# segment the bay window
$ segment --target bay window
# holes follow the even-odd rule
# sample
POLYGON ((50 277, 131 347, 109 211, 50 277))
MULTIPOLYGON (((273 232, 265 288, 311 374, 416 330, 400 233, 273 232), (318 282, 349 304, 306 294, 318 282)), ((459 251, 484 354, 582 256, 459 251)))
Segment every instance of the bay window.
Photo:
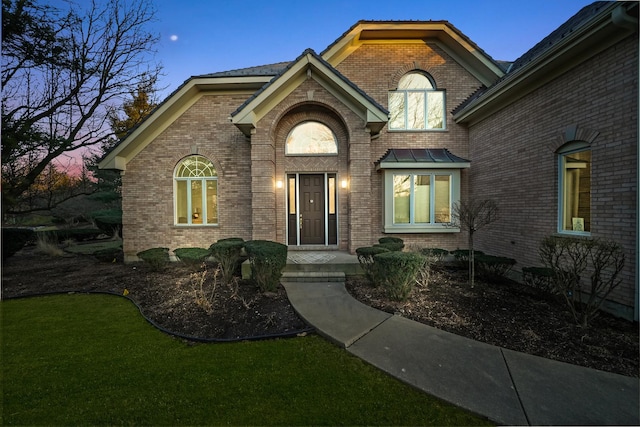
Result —
POLYGON ((455 232, 460 230, 450 227, 452 206, 460 199, 460 170, 442 170, 438 169, 428 170, 397 170, 385 169, 384 174, 385 185, 384 204, 384 220, 385 232, 408 233, 435 232, 455 232))

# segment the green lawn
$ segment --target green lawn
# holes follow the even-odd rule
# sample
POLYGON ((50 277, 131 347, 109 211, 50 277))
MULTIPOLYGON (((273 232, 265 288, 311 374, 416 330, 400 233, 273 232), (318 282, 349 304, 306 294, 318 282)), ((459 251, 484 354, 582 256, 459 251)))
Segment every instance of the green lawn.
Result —
POLYGON ((144 321, 132 303, 122 298, 104 295, 62 295, 0 302, 2 320, 2 425, 218 425, 222 424, 261 425, 470 425, 488 424, 484 420, 418 391, 390 377, 317 336, 254 342, 190 345, 163 334, 144 321))

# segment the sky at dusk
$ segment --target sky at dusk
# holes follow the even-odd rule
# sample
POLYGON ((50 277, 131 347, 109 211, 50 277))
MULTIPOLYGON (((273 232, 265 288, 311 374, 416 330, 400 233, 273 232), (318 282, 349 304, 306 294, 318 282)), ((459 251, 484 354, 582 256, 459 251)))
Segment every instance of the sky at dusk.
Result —
POLYGON ((161 35, 155 60, 163 64, 164 74, 159 84, 161 101, 191 76, 293 60, 309 47, 319 54, 359 20, 448 20, 494 59, 512 61, 516 59, 585 6, 591 4, 591 0, 425 0, 393 1, 328 0, 318 1, 283 0, 263 1, 205 0, 154 0, 157 11, 154 31, 161 35))

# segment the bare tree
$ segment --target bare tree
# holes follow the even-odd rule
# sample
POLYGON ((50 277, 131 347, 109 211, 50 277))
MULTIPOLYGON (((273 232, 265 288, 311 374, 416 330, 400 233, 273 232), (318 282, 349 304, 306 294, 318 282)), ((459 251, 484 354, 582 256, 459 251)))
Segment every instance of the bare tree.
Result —
POLYGON ((488 199, 478 200, 471 199, 468 201, 460 201, 453 205, 450 226, 456 227, 466 231, 468 235, 469 265, 469 276, 470 286, 473 287, 475 282, 474 241, 473 239, 475 232, 498 219, 498 208, 496 203, 492 200, 488 199))
POLYGON ((109 124, 109 110, 112 105, 121 104, 122 98, 150 81, 155 82, 162 67, 152 63, 153 46, 159 38, 145 29, 154 18, 155 11, 149 0, 107 0, 103 2, 92 1, 84 11, 79 5, 68 2, 66 10, 38 4, 36 0, 3 0, 2 69, 2 132, 3 212, 21 212, 20 200, 54 159, 78 150, 102 144, 113 136, 109 124))

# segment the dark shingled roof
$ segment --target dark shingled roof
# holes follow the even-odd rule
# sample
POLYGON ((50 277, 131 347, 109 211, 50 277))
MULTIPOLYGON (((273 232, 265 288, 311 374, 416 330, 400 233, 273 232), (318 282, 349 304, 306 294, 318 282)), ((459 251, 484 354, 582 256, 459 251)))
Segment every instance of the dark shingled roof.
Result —
POLYGON ((612 1, 597 1, 584 7, 563 24, 538 43, 514 62, 508 71, 511 73, 529 63, 583 25, 592 18, 599 13, 602 9, 611 5, 612 1))
POLYGON ((386 163, 470 163, 470 161, 454 155, 447 149, 389 149, 375 164, 386 163))
POLYGON ((263 92, 282 75, 305 56, 310 55, 326 66, 328 68, 345 83, 382 111, 388 114, 388 110, 376 101, 369 95, 339 72, 320 56, 312 49, 307 48, 300 56, 290 63, 284 63, 287 65, 266 84, 249 98, 233 112, 231 114, 232 117, 236 115, 254 99, 258 97, 263 92))
POLYGON ((205 78, 228 77, 260 76, 274 76, 279 74, 292 62, 282 62, 278 63, 264 65, 232 70, 230 70, 195 76, 191 78, 205 78))
POLYGON ((558 43, 577 30, 605 8, 611 5, 612 1, 597 1, 584 7, 563 24, 512 63, 503 62, 501 65, 507 67, 505 75, 491 86, 487 87, 483 86, 479 88, 470 96, 452 110, 452 114, 456 114, 477 100, 483 97, 486 92, 511 80, 511 78, 519 69, 536 60, 542 55, 558 43))

